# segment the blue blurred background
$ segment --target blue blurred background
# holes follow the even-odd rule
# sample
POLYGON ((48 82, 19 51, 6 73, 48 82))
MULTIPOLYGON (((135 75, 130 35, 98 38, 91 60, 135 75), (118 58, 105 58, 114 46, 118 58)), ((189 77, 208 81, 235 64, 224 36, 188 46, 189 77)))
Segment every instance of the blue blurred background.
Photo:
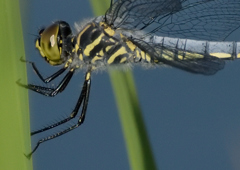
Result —
MULTIPOLYGON (((221 170, 240 169, 240 77, 240 61, 233 61, 226 64, 225 69, 213 76, 194 75, 174 68, 164 67, 148 70, 138 67, 133 68, 140 103, 156 163, 159 169, 170 170, 174 169, 187 170, 193 169, 198 170, 204 169, 208 170, 217 169, 221 170)), ((34 170, 69 170, 82 169, 86 170, 105 169, 125 170, 130 168, 115 101, 107 71, 93 74, 92 79, 92 86, 87 114, 84 124, 79 128, 61 137, 42 144, 33 156, 34 170)), ((46 77, 57 71, 61 67, 52 67, 41 58, 35 47, 35 37, 31 34, 38 34, 39 29, 57 20, 65 20, 73 27, 74 23, 93 17, 93 13, 89 0, 70 0, 66 1, 52 0, 39 0, 30 2, 29 26, 26 41, 27 60, 35 62, 41 73, 46 77)), ((46 97, 33 92, 29 91, 30 100, 31 130, 37 130, 70 114, 79 96, 85 74, 80 70, 73 78, 64 92, 53 98, 46 97)), ((28 81, 33 84, 44 85, 35 74, 29 64, 28 69, 28 81)), ((32 137, 32 148, 38 140, 64 128, 37 135, 32 137)), ((231 35, 228 40, 240 41, 239 32, 231 35)), ((57 85, 61 78, 51 83, 57 85)))

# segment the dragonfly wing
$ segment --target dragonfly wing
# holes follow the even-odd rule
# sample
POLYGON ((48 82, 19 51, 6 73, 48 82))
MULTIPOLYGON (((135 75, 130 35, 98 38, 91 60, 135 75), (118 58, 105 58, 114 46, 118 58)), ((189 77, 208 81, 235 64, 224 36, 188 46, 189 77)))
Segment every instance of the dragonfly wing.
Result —
POLYGON ((207 75, 212 75, 216 73, 218 71, 224 68, 225 62, 219 58, 218 58, 206 53, 205 54, 201 53, 197 53, 192 51, 180 50, 177 48, 170 46, 154 43, 148 42, 138 39, 135 38, 130 40, 140 48, 140 49, 149 54, 153 63, 161 64, 165 64, 174 67, 193 73, 207 75))
POLYGON ((165 15, 170 13, 173 11, 177 11, 181 9, 181 2, 182 0, 132 0, 118 0, 113 4, 111 8, 110 7, 106 13, 107 18, 106 22, 110 25, 114 25, 114 27, 129 30, 136 29, 140 30, 146 26, 150 25, 156 18, 156 17, 165 15))
POLYGON ((223 40, 227 37, 240 26, 240 1, 238 0, 118 0, 106 13, 106 21, 109 25, 113 25, 113 27, 128 30, 144 30, 148 34, 154 34, 164 36, 183 38, 190 38, 206 40, 223 40))

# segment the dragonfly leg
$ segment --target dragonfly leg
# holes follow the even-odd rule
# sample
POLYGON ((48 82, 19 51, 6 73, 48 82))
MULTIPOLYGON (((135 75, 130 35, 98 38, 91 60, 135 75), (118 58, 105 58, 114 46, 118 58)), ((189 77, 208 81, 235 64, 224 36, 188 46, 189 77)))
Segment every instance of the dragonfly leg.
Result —
POLYGON ((33 69, 38 76, 44 83, 48 83, 50 82, 63 73, 67 68, 68 67, 64 67, 62 68, 52 75, 44 79, 42 75, 41 75, 34 62, 33 62, 26 60, 22 59, 24 58, 19 59, 23 62, 25 62, 31 64, 33 69))
MULTIPOLYGON (((82 108, 80 118, 79 118, 77 123, 74 125, 66 129, 52 135, 45 138, 39 140, 36 145, 32 151, 32 152, 25 156, 28 158, 32 157, 31 156, 37 149, 40 145, 42 143, 60 136, 64 134, 69 132, 78 127, 84 122, 85 116, 87 109, 89 97, 91 84, 91 70, 90 70, 86 73, 85 78, 85 80, 83 85, 81 93, 73 111, 72 112, 69 117, 53 125, 51 125, 55 127, 68 121, 74 118, 77 114, 82 104, 82 108), (54 126, 55 125, 57 126, 54 126)), ((51 128, 43 128, 47 130, 52 128, 54 127, 48 126, 51 128)), ((43 131, 45 131, 44 129, 43 131)))
POLYGON ((56 96, 56 95, 64 90, 68 84, 71 79, 74 72, 74 69, 71 69, 65 76, 62 80, 58 85, 56 88, 51 88, 40 86, 35 85, 31 84, 26 85, 19 82, 21 81, 19 79, 16 83, 20 86, 31 90, 46 96, 52 97, 56 96))

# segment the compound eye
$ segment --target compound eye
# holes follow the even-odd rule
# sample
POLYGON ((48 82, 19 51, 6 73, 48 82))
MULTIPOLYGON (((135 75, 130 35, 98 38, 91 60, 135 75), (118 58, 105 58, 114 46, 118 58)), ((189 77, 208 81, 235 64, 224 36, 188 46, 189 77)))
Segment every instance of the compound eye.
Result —
POLYGON ((46 28, 42 29, 39 31, 39 35, 41 36, 43 32, 45 29, 46 28))
POLYGON ((39 50, 42 56, 45 57, 48 62, 53 65, 61 64, 61 52, 59 46, 59 39, 58 35, 59 31, 59 25, 60 24, 56 23, 48 27, 48 28, 40 30, 39 35, 40 33, 40 37, 36 42, 36 46, 39 50))

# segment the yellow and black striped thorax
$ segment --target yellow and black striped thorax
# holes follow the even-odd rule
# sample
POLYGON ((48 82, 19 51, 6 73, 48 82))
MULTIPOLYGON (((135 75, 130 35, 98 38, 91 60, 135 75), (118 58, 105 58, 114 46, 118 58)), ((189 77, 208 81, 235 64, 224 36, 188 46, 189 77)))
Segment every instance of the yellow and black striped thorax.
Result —
POLYGON ((98 23, 94 22, 91 22, 84 27, 73 40, 73 44, 75 44, 75 52, 78 58, 86 64, 91 64, 96 67, 98 67, 98 64, 101 63, 108 65, 121 64, 131 62, 138 62, 144 60, 150 63, 151 57, 142 50, 135 45, 135 44, 120 33, 115 33, 117 32, 105 23, 103 22, 98 23))

